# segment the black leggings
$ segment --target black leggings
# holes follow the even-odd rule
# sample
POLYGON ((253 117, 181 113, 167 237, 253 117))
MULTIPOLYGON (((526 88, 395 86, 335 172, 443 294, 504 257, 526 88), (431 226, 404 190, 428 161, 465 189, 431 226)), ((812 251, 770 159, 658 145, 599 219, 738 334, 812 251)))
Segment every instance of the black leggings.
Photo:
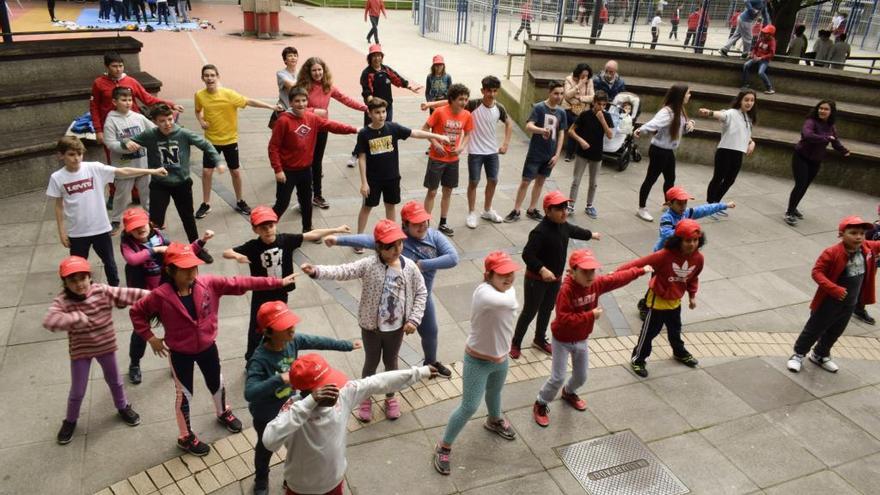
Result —
POLYGON ((795 152, 792 157, 792 171, 795 183, 790 195, 787 212, 789 214, 793 214, 810 185, 820 170, 821 162, 809 160, 795 152))
POLYGON ((192 180, 188 178, 185 182, 175 185, 169 185, 153 180, 150 185, 150 203, 149 212, 151 221, 160 228, 164 227, 169 202, 173 200, 189 242, 193 242, 199 237, 194 215, 192 191, 192 180))
POLYGON ((312 183, 313 195, 317 197, 322 197, 322 165, 324 154, 326 148, 328 136, 328 132, 320 132, 317 134, 314 152, 312 166, 312 183))
POLYGON ((296 188, 297 199, 299 204, 302 217, 303 233, 312 230, 312 185, 311 168, 297 170, 283 170, 286 180, 284 183, 276 182, 276 201, 272 209, 280 219, 289 206, 292 193, 294 188, 296 188))
POLYGON ((639 207, 644 209, 651 189, 661 174, 664 178, 663 188, 664 194, 669 189, 674 186, 675 180, 675 169, 676 161, 674 151, 658 147, 652 144, 649 149, 649 164, 647 169, 646 176, 640 188, 639 195, 639 207))
POLYGON ((379 16, 368 16, 371 24, 371 28, 367 36, 368 43, 373 36, 376 44, 379 44, 378 31, 379 16))
POLYGON ((222 376, 218 349, 215 342, 208 348, 196 354, 186 354, 170 350, 170 358, 176 391, 176 400, 175 404, 176 416, 181 438, 192 433, 190 418, 190 405, 193 395, 194 365, 198 365, 214 402, 216 415, 220 416, 228 409, 225 393, 225 387, 222 376))
POLYGON ((267 425, 273 418, 265 420, 254 417, 253 424, 257 437, 257 441, 254 450, 254 455, 255 481, 267 481, 269 475, 272 452, 265 447, 262 441, 262 436, 267 425))
POLYGON ((77 256, 88 259, 90 247, 94 249, 104 265, 104 270, 108 285, 115 286, 119 286, 119 279, 117 267, 113 252, 113 245, 110 232, 86 237, 69 237, 70 245, 69 250, 70 256, 77 256))
POLYGON ((736 150, 721 148, 717 148, 714 159, 714 171, 713 176, 708 185, 707 192, 707 202, 712 203, 718 203, 731 187, 735 181, 741 168, 744 153, 736 150))
POLYGON ((524 30, 526 31, 528 36, 531 37, 532 32, 531 31, 530 20, 525 19, 521 19, 521 24, 518 29, 514 37, 514 38, 518 38, 522 31, 524 30))
POLYGON ((650 46, 650 49, 655 49, 659 36, 659 28, 655 27, 652 27, 651 30, 652 42, 650 46))
POLYGON ((637 344, 632 352, 631 363, 643 365, 652 352, 652 341, 660 332, 665 324, 667 330, 668 338, 674 356, 682 358, 689 354, 681 337, 681 306, 674 309, 664 310, 649 309, 641 329, 637 344))
POLYGON ((560 281, 546 282, 524 277, 524 301, 522 310, 517 321, 513 341, 514 346, 521 347, 523 339, 532 320, 537 316, 534 341, 542 343, 547 341, 546 332, 550 319, 551 313, 555 305, 556 297, 560 287, 560 281))
MULTIPOLYGON (((362 328, 362 335, 364 354, 364 364, 362 370, 362 379, 373 375, 376 373, 380 360, 383 362, 385 371, 393 371, 398 369, 398 359, 399 353, 403 340, 404 333, 402 328, 398 330, 389 332, 385 332, 378 330, 368 330, 362 328)), ((387 393, 386 397, 392 397, 394 393, 387 393)))

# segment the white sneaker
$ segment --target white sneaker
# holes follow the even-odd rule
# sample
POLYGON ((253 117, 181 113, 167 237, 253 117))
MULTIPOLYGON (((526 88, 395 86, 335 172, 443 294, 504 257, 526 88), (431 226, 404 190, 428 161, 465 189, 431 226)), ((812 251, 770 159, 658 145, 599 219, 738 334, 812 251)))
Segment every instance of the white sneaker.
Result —
POLYGON ((815 352, 811 352, 808 359, 825 370, 832 373, 837 373, 839 370, 839 366, 829 357, 818 357, 815 352))
POLYGON ((647 208, 639 208, 639 209, 636 214, 636 216, 643 220, 649 222, 651 222, 655 219, 648 213, 647 208))
POLYGON ((466 221, 466 226, 474 230, 477 226, 477 214, 473 211, 471 211, 468 215, 466 221))
POLYGON ((494 209, 490 209, 492 210, 484 211, 481 215, 482 219, 490 221, 494 223, 503 223, 503 219, 494 209))
POLYGON ((804 356, 797 354, 793 354, 790 358, 787 363, 787 367, 789 371, 796 373, 800 371, 802 367, 802 363, 804 356))
POLYGON ((353 155, 349 157, 349 159, 346 164, 348 168, 355 168, 355 167, 357 163, 357 157, 353 155))

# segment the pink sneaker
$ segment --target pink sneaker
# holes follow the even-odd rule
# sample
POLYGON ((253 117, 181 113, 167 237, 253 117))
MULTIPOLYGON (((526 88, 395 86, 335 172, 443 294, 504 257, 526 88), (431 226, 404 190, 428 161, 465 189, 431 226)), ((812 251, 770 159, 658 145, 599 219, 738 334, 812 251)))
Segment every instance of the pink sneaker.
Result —
POLYGON ((359 407, 356 415, 359 420, 363 422, 370 422, 372 418, 372 403, 370 399, 365 399, 367 400, 362 401, 359 407))
POLYGON ((387 419, 391 420, 395 420, 399 418, 401 414, 400 410, 400 406, 398 401, 396 397, 385 398, 385 414, 387 419))

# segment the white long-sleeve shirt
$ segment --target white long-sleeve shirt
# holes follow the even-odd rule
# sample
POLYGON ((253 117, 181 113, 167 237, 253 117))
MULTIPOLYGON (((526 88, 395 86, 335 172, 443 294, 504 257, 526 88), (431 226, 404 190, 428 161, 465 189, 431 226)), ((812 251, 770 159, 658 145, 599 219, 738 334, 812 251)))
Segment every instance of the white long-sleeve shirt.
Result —
POLYGON ((663 106, 654 116, 650 121, 641 126, 640 132, 650 132, 655 133, 651 141, 652 145, 669 150, 674 150, 679 146, 681 138, 685 133, 686 129, 687 119, 683 114, 681 117, 680 130, 678 139, 673 140, 670 133, 673 117, 673 113, 670 107, 663 106))
POLYGON ((474 291, 472 300, 471 323, 471 329, 467 339, 467 347, 485 356, 501 358, 508 354, 514 333, 516 311, 518 307, 515 288, 512 287, 505 292, 500 292, 488 283, 482 282, 474 291))
POLYGON ((331 407, 318 407, 312 395, 300 400, 299 394, 293 397, 285 403, 277 417, 266 426, 262 439, 264 446, 274 452, 282 445, 288 450, 284 468, 284 477, 288 487, 296 493, 325 493, 336 487, 343 479, 347 466, 345 453, 348 421, 352 410, 371 395, 395 392, 431 375, 430 367, 423 366, 410 369, 380 373, 363 379, 349 381, 342 387, 336 404, 331 407))

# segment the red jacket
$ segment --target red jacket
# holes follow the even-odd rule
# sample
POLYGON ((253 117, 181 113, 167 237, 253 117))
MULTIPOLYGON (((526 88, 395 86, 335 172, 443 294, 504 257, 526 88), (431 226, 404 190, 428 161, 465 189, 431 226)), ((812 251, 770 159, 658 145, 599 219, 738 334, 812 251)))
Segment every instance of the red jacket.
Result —
POLYGON ((114 80, 105 74, 95 79, 92 87, 90 105, 90 112, 95 132, 103 132, 103 126, 108 112, 115 109, 112 99, 112 92, 117 87, 126 87, 132 89, 133 101, 132 111, 141 113, 137 103, 139 99, 145 106, 151 106, 160 103, 174 104, 175 103, 162 100, 149 93, 137 80, 124 74, 119 80, 114 80))
POLYGON ((668 300, 677 300, 682 298, 686 291, 693 299, 698 289, 698 277, 702 270, 704 262, 703 256, 698 250, 687 257, 679 251, 674 251, 664 248, 650 255, 626 263, 618 267, 617 272, 634 267, 642 267, 650 264, 656 272, 649 282, 649 286, 658 297, 668 300))
POLYGON ((387 15, 385 6, 383 0, 367 0, 365 3, 364 20, 366 21, 368 15, 374 17, 379 17, 383 12, 387 15))
POLYGON ((145 340, 154 337, 149 321, 154 315, 158 317, 164 328, 164 337, 166 346, 177 353, 196 354, 205 350, 215 342, 218 330, 218 313, 220 297, 227 295, 242 295, 249 290, 263 290, 278 289, 282 287, 281 279, 273 277, 224 277, 208 275, 199 275, 193 285, 192 292, 198 318, 194 321, 176 293, 176 288, 170 283, 163 284, 135 303, 130 310, 130 316, 135 332, 145 340))
POLYGON ((702 11, 695 11, 688 16, 687 23, 688 30, 692 31, 696 31, 699 25, 700 16, 702 11))
POLYGON ((302 117, 298 117, 291 111, 286 111, 281 114, 273 127, 268 149, 270 163, 275 173, 282 172, 282 170, 302 170, 311 166, 318 132, 329 132, 337 134, 353 134, 357 132, 356 128, 352 126, 320 117, 311 112, 305 112, 302 117))
POLYGON ((602 24, 604 24, 608 22, 609 18, 609 13, 607 8, 603 5, 599 13, 599 19, 602 24))
POLYGON ((553 338, 563 342, 575 342, 587 339, 592 332, 595 319, 592 310, 596 308, 600 295, 624 286, 644 274, 643 269, 634 267, 626 270, 619 270, 613 273, 596 277, 590 287, 585 287, 577 283, 570 275, 565 278, 556 299, 556 315, 551 327, 553 338))
POLYGON ((752 50, 751 55, 760 59, 769 61, 772 60, 776 50, 776 41, 774 37, 765 38, 762 36, 755 41, 752 50))
MULTIPOLYGON (((840 300, 844 295, 845 289, 837 284, 837 280, 845 269, 848 258, 844 245, 840 242, 824 250, 818 258, 812 270, 812 278, 819 285, 810 306, 812 311, 817 310, 824 300, 829 296, 840 300)), ((861 248, 865 258, 865 273, 858 304, 870 305, 875 303, 875 278, 877 267, 876 261, 880 251, 880 241, 865 240, 861 248)))
POLYGON ((735 28, 738 24, 738 20, 741 14, 742 13, 738 10, 731 15, 731 16, 728 23, 730 28, 735 28))

